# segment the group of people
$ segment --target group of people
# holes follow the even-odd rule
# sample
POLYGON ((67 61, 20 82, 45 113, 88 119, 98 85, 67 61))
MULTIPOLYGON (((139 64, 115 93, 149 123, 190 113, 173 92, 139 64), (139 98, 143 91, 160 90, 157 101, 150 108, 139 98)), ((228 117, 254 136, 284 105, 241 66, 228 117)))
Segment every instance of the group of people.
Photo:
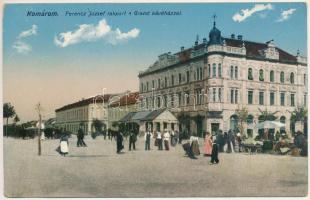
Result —
MULTIPOLYGON (((159 131, 154 131, 154 134, 150 129, 144 133, 144 137, 145 149, 147 151, 151 150, 151 147, 152 139, 154 139, 154 146, 157 146, 158 150, 162 150, 164 149, 169 152, 170 146, 175 146, 178 142, 178 132, 173 130, 169 131, 167 130, 169 129, 165 129, 163 133, 159 131)), ((137 133, 133 130, 132 129, 129 133, 129 151, 134 150, 136 150, 137 133)), ((124 148, 123 142, 124 138, 123 134, 119 131, 116 136, 116 145, 117 153, 120 153, 124 148)))

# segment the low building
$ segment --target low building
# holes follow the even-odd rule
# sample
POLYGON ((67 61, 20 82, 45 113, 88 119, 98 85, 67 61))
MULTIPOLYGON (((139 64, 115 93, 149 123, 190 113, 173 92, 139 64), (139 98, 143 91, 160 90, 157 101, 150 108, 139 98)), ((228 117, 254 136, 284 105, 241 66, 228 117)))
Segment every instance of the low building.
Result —
POLYGON ((140 133, 144 133, 148 130, 155 131, 159 131, 163 132, 165 129, 172 130, 178 130, 179 124, 178 119, 167 109, 159 109, 157 110, 151 110, 145 111, 131 112, 126 115, 121 119, 118 121, 121 123, 125 123, 127 128, 128 127, 135 127, 131 125, 134 124, 139 126, 139 131, 140 133))
POLYGON ((93 120, 97 119, 101 120, 106 125, 108 120, 107 115, 107 108, 109 99, 113 95, 109 94, 105 95, 98 95, 94 97, 83 99, 77 102, 70 104, 64 106, 55 110, 56 114, 56 121, 55 126, 62 129, 73 133, 77 133, 80 124, 82 123, 84 126, 84 132, 89 135, 93 130, 92 124, 93 120))

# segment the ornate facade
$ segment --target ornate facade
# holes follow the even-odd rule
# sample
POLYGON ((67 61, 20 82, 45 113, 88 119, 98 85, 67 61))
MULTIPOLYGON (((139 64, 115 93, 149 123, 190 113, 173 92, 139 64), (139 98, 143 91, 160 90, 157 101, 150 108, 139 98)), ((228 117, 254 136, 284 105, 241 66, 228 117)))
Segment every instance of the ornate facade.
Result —
POLYGON ((203 131, 216 131, 220 129, 224 131, 235 130, 237 121, 236 109, 246 107, 249 112, 246 129, 251 132, 255 124, 259 122, 261 110, 266 110, 270 112, 277 112, 276 115, 280 121, 286 124, 285 130, 290 131, 290 114, 297 106, 307 106, 307 63, 306 58, 300 56, 299 52, 295 56, 277 47, 273 41, 261 43, 244 40, 240 34, 236 39, 234 34, 229 38, 222 37, 214 22, 214 26, 209 34, 209 40, 205 39, 201 43, 197 40, 194 46, 187 49, 181 46, 181 51, 174 54, 169 52, 159 56, 156 62, 138 75, 140 84, 140 95, 141 101, 140 108, 148 110, 166 107, 181 119, 188 117, 181 124, 180 129, 186 129, 201 136, 203 131))

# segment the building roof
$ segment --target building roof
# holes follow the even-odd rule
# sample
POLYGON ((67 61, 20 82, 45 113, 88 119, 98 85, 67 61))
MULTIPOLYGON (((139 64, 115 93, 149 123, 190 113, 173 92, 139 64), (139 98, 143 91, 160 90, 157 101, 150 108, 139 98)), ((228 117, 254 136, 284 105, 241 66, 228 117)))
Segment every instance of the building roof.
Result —
MULTIPOLYGON (((185 49, 184 48, 180 51, 173 54, 167 53, 170 57, 174 58, 174 62, 170 63, 166 63, 160 66, 157 61, 152 65, 145 70, 139 73, 139 77, 164 69, 176 66, 179 64, 198 58, 200 56, 192 57, 192 52, 194 51, 206 49, 207 45, 206 41, 199 44, 189 48, 185 49)), ((227 46, 237 47, 242 48, 244 43, 246 50, 246 57, 252 59, 265 60, 269 60, 262 54, 263 50, 267 49, 268 45, 267 43, 263 43, 250 41, 241 39, 236 39, 225 37, 221 37, 221 43, 224 39, 227 46)), ((275 46, 279 53, 279 58, 278 62, 282 63, 297 64, 298 62, 297 57, 275 46)), ((212 32, 219 34, 217 29, 212 32)), ((245 56, 243 55, 237 55, 240 56, 245 56)), ((208 52, 203 53, 207 54, 208 52)))
POLYGON ((115 100, 112 104, 108 105, 111 107, 115 107, 129 105, 136 104, 139 98, 139 92, 132 92, 127 94, 126 94, 122 96, 116 101, 115 100))
MULTIPOLYGON (((267 48, 268 48, 268 44, 264 43, 260 43, 251 41, 243 40, 228 38, 224 38, 227 46, 238 47, 242 47, 244 42, 244 44, 246 49, 246 56, 252 58, 257 58, 264 59, 264 57, 261 53, 261 51, 267 48)), ((276 48, 279 53, 279 62, 286 62, 297 63, 297 59, 296 56, 294 56, 277 47, 276 48)))
POLYGON ((103 96, 103 98, 102 99, 102 95, 98 95, 98 96, 85 99, 83 99, 77 102, 75 102, 71 104, 69 104, 55 110, 55 112, 63 111, 66 110, 79 107, 88 105, 94 103, 95 100, 97 104, 98 103, 102 103, 104 99, 104 102, 107 102, 112 95, 111 94, 107 94, 103 96))
POLYGON ((166 109, 167 108, 164 108, 160 109, 151 111, 147 111, 131 112, 127 114, 122 118, 118 121, 123 122, 131 122, 148 121, 152 121, 157 118, 160 114, 167 110, 169 112, 171 112, 166 109))

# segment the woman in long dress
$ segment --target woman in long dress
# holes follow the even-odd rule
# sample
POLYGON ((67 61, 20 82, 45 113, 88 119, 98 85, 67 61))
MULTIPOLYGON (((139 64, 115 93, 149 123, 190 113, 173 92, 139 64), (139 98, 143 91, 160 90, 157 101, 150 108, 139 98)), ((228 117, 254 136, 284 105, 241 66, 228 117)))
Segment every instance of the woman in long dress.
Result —
POLYGON ((205 156, 211 156, 212 152, 212 137, 210 133, 208 131, 205 136, 205 143, 204 148, 205 152, 205 156))
POLYGON ((69 149, 68 145, 69 146, 68 138, 67 134, 64 134, 60 139, 60 151, 61 155, 65 156, 67 153, 68 155, 69 149))

